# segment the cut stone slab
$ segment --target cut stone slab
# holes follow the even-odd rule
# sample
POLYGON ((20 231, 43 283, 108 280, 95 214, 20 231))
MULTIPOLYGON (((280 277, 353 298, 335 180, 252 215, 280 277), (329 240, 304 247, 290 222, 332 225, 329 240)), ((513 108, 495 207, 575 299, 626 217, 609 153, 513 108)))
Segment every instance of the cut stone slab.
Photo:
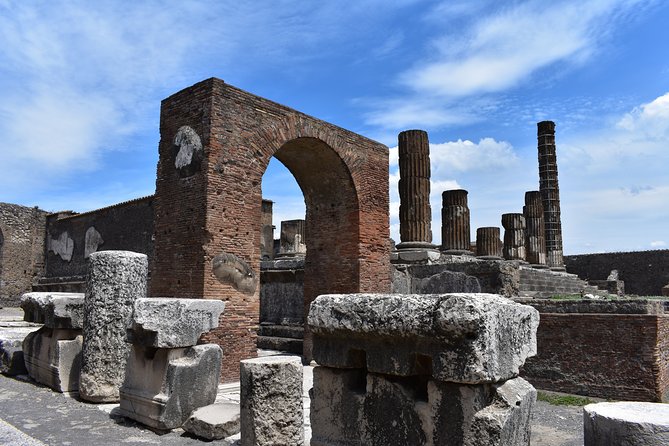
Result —
POLYGON ((638 402, 618 402, 612 403, 605 402, 587 405, 583 408, 584 426, 584 446, 660 446, 669 444, 669 404, 638 402))
POLYGON ((304 441, 302 386, 303 380, 303 369, 300 357, 278 355, 240 361, 241 437, 241 446, 302 445, 304 441))
POLYGON ((176 348, 196 345, 200 336, 219 325, 219 318, 225 308, 225 302, 217 300, 161 298, 140 298, 135 301, 131 324, 127 330, 127 340, 132 344, 158 348, 176 348))
POLYGON ((182 427, 186 431, 198 437, 210 440, 219 440, 236 434, 240 432, 240 408, 239 404, 231 403, 215 403, 195 410, 182 427))
POLYGON ((80 382, 80 398, 92 402, 117 402, 119 398, 119 388, 123 382, 130 345, 125 342, 126 329, 130 322, 134 300, 146 296, 148 264, 146 255, 125 251, 101 251, 90 254, 86 288, 84 322, 84 338, 80 382))
POLYGON ((3 328, 0 332, 0 373, 10 376, 23 375, 27 375, 28 372, 25 366, 23 351, 23 342, 27 335, 39 329, 39 326, 32 326, 30 327, 19 327, 3 328))
POLYGON ((21 299, 21 307, 24 312, 24 320, 28 322, 41 323, 48 327, 54 328, 83 329, 84 299, 84 293, 31 292, 23 295, 21 299))
POLYGON ((365 368, 371 372, 400 376, 428 375, 436 380, 468 384, 500 382, 515 377, 528 357, 536 355, 536 332, 539 322, 539 312, 532 307, 515 303, 498 295, 456 293, 432 295, 396 295, 374 294, 321 295, 312 303, 307 321, 314 334, 313 357, 319 365, 337 368, 365 368))
POLYGON ((37 382, 45 385, 59 392, 77 392, 81 362, 81 353, 83 340, 80 329, 72 329, 52 328, 44 326, 38 330, 27 335, 22 343, 24 362, 29 376, 37 382))
POLYGON ((214 403, 217 393, 220 376, 222 352, 219 346, 214 344, 205 344, 186 348, 164 349, 133 345, 128 360, 124 383, 120 390, 120 411, 122 415, 159 430, 170 430, 181 426, 189 417, 194 410, 214 403))

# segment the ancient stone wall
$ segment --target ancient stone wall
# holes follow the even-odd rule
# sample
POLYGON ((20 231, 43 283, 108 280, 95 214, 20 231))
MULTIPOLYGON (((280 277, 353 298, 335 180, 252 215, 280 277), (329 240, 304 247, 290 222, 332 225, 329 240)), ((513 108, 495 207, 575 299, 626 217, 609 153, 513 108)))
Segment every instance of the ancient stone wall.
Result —
POLYGON ((259 293, 261 214, 261 180, 272 155, 282 162, 293 174, 305 196, 306 211, 305 308, 317 295, 330 292, 388 291, 390 287, 388 199, 388 150, 384 145, 235 88, 218 79, 208 79, 163 100, 161 112, 159 157, 155 206, 155 259, 151 271, 151 296, 219 298, 228 303, 221 327, 205 336, 206 340, 224 346, 223 380, 238 380, 238 360, 256 356, 256 331, 259 317, 259 293), (227 267, 225 262, 237 264, 241 269, 227 267), (216 270, 212 268, 215 258, 226 260, 216 264, 216 270))
POLYGON ((0 306, 18 306, 19 301, 22 294, 31 290, 31 286, 36 276, 41 275, 44 265, 44 248, 45 226, 47 212, 40 209, 5 203, 0 203, 0 306))
POLYGON ((534 298, 521 301, 540 310, 540 323, 537 333, 537 356, 527 360, 522 375, 537 388, 548 390, 621 400, 669 402, 669 316, 664 314, 664 303, 649 301, 594 301, 541 301, 534 298))
POLYGON ((575 274, 585 280, 603 280, 607 278, 612 270, 617 269, 620 280, 624 281, 626 294, 631 294, 643 296, 657 296, 662 295, 661 290, 663 286, 669 284, 669 250, 653 250, 651 251, 623 252, 577 255, 565 256, 565 262, 568 272, 575 274))
POLYGON ((41 281, 42 284, 53 283, 56 278, 81 278, 85 277, 89 257, 91 253, 104 250, 125 250, 145 254, 151 259, 153 255, 153 196, 148 196, 93 211, 79 214, 68 213, 52 214, 47 217, 46 264, 44 277, 41 281))

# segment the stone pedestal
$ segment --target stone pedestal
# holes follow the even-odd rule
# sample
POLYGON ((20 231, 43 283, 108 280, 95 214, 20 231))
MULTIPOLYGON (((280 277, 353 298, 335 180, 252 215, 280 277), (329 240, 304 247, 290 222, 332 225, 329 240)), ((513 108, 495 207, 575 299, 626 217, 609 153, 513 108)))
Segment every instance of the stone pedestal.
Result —
POLYGON ((555 123, 551 121, 543 121, 538 123, 538 153, 540 184, 540 191, 543 203, 547 261, 548 266, 553 269, 564 270, 560 204, 555 138, 555 123))
POLYGON ((536 396, 535 388, 516 375, 526 358, 536 354, 536 332, 539 314, 533 308, 513 303, 497 295, 481 294, 407 295, 363 295, 323 295, 313 302, 308 320, 314 334, 314 358, 320 366, 314 369, 314 383, 311 406, 312 445, 411 444, 529 445, 531 412, 536 396))
POLYGON ((397 245, 397 249, 419 249, 423 248, 430 249, 435 248, 432 244, 430 192, 430 166, 428 134, 421 130, 408 130, 401 132, 398 136, 399 166, 400 179, 398 184, 400 200, 399 218, 400 222, 400 236, 401 242, 397 245))
POLYGON ((80 380, 80 398, 92 402, 117 402, 119 398, 119 388, 123 382, 126 364, 130 346, 125 341, 126 329, 130 321, 134 301, 138 298, 146 296, 147 271, 148 265, 146 255, 125 251, 103 251, 90 254, 86 288, 84 326, 84 340, 82 354, 82 364, 80 380))
POLYGON ((272 356, 241 361, 241 396, 241 446, 302 445, 304 441, 302 390, 303 372, 301 358, 293 356, 272 356))
POLYGON ((40 322, 44 324, 42 328, 27 335, 23 341, 23 356, 29 376, 37 382, 45 385, 59 392, 77 392, 79 388, 79 375, 81 364, 82 336, 82 324, 84 309, 84 295, 79 293, 27 293, 23 295, 21 305, 25 313, 24 319, 29 322, 40 322))
POLYGON ((665 446, 669 444, 669 405, 660 403, 630 402, 622 402, 610 403, 606 402, 586 405, 583 409, 584 429, 584 446, 665 446))
POLYGON ((526 259, 532 267, 546 268, 546 252, 543 203, 542 205, 541 194, 539 191, 529 191, 525 193, 525 205, 523 208, 523 213, 526 223, 525 240, 526 238, 526 259))
POLYGON ((508 213, 502 215, 501 220, 503 226, 505 230, 504 234, 503 255, 504 259, 509 260, 516 260, 524 262, 526 261, 525 232, 526 223, 523 214, 517 213, 508 213))
POLYGON ((306 229, 305 220, 299 219, 295 220, 289 220, 281 222, 279 257, 304 257, 306 254, 306 229))
POLYGON ((470 250, 471 243, 470 232, 470 213, 467 202, 467 196, 468 192, 465 190, 450 190, 442 192, 442 229, 441 227, 442 241, 441 249, 445 254, 466 255, 474 255, 470 250))
POLYGON ((219 318, 225 307, 225 303, 217 300, 150 298, 140 298, 135 302, 132 320, 127 332, 127 338, 132 344, 124 379, 120 392, 120 410, 123 415, 159 430, 168 430, 181 426, 195 409, 212 404, 215 400, 220 374, 222 353, 219 346, 213 344, 195 345, 201 335, 218 326, 219 318))
POLYGON ((500 239, 500 227, 482 227, 477 229, 476 250, 476 256, 485 259, 489 259, 493 260, 502 259, 502 242, 500 239))

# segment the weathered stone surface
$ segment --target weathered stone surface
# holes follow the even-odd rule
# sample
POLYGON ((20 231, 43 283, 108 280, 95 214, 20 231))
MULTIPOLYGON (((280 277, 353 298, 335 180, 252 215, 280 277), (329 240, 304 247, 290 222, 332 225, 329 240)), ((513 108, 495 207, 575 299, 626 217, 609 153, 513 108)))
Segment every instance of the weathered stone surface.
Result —
POLYGON ((306 227, 305 220, 301 219, 294 220, 281 221, 279 256, 304 256, 306 253, 306 227))
POLYGON ((225 302, 217 300, 162 298, 140 298, 135 301, 131 322, 127 330, 127 340, 132 344, 158 348, 171 348, 186 347, 195 345, 202 334, 207 332, 219 325, 219 318, 225 308, 225 302))
POLYGON ((54 328, 79 329, 83 328, 84 298, 84 293, 31 292, 23 295, 21 299, 21 307, 24 311, 24 320, 29 322, 42 323, 48 327, 54 328))
POLYGON ((501 222, 505 230, 504 234, 503 255, 506 260, 517 260, 526 261, 526 240, 525 236, 526 222, 524 215, 519 213, 508 213, 506 214, 502 214, 501 222))
POLYGON ((240 432, 240 408, 238 404, 232 403, 218 403, 202 407, 194 411, 182 427, 186 431, 198 437, 210 440, 219 440, 236 434, 240 432))
POLYGON ((461 272, 449 271, 449 265, 439 264, 434 265, 397 265, 393 270, 393 275, 392 292, 403 294, 432 294, 455 293, 480 293, 482 290, 479 282, 477 278, 461 272))
POLYGON ((500 231, 499 227, 482 227, 477 228, 476 249, 476 254, 478 257, 498 259, 502 259, 502 249, 503 245, 500 239, 500 231))
POLYGON ((585 406, 583 410, 584 424, 584 446, 666 446, 669 442, 669 405, 660 403, 628 402, 621 402, 611 403, 605 402, 585 406))
POLYGON ((531 412, 536 396, 534 388, 521 378, 513 379, 499 386, 491 384, 473 385, 446 383, 428 379, 424 376, 401 378, 367 372, 363 369, 337 369, 322 366, 314 368, 314 384, 311 394, 310 420, 312 429, 311 444, 316 446, 353 445, 459 445, 478 446, 488 445, 511 446, 529 445, 531 412))
POLYGON ((467 202, 467 190, 457 189, 455 190, 450 190, 442 192, 442 226, 441 230, 442 238, 442 242, 441 249, 447 253, 456 253, 473 254, 470 250, 471 243, 470 226, 470 213, 467 202))
POLYGON ((545 236, 544 213, 543 205, 540 191, 529 191, 525 193, 525 205, 522 210, 526 221, 526 229, 525 233, 526 243, 526 259, 530 264, 537 265, 546 265, 546 245, 545 236))
POLYGON ((343 368, 366 368, 371 372, 402 376, 426 374, 438 380, 465 383, 497 382, 517 376, 519 368, 528 357, 536 354, 536 331, 539 321, 538 312, 531 307, 517 304, 498 295, 483 294, 400 295, 351 294, 347 295, 321 295, 312 304, 307 321, 314 334, 314 358, 320 365, 343 368))
POLYGON ((41 328, 35 325, 34 327, 12 327, 0 329, 0 373, 11 376, 28 374, 27 370, 25 366, 23 351, 23 342, 27 335, 41 328))
POLYGON ((219 346, 212 344, 205 344, 186 348, 164 349, 133 345, 128 360, 124 381, 120 391, 120 410, 123 415, 156 429, 167 430, 181 426, 195 409, 212 404, 215 400, 220 375, 222 352, 219 346))
POLYGON ((301 445, 304 441, 302 393, 303 369, 300 357, 288 356, 272 356, 241 361, 241 375, 240 379, 241 391, 241 446, 282 445, 301 445))
POLYGON ((26 368, 30 377, 36 381, 49 387, 59 392, 74 392, 78 391, 79 374, 81 366, 81 353, 83 340, 80 329, 51 328, 45 326, 27 335, 23 342, 23 354, 26 368))
POLYGON ((84 341, 82 355, 82 364, 80 380, 80 398, 93 402, 114 402, 119 400, 119 388, 123 382, 126 362, 130 346, 125 341, 126 329, 130 322, 134 300, 146 296, 147 267, 147 255, 124 251, 102 251, 90 254, 87 278, 87 288, 84 307, 84 341))
POLYGON ((245 261, 230 253, 223 252, 214 257, 212 264, 212 271, 215 276, 220 282, 231 286, 237 290, 246 294, 253 294, 257 287, 257 278, 256 274, 253 270, 245 261))

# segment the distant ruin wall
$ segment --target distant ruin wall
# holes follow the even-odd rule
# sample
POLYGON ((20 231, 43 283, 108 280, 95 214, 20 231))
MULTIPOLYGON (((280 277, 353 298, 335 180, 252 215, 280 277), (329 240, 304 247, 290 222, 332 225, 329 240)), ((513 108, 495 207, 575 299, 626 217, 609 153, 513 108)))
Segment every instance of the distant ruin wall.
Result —
POLYGON ((5 203, 0 203, 0 306, 18 306, 20 296, 31 289, 31 285, 35 277, 41 274, 44 264, 44 243, 45 225, 47 212, 40 209, 5 203))
POLYGON ((650 251, 622 252, 565 256, 564 259, 568 273, 577 274, 581 279, 601 280, 606 279, 614 268, 618 271, 620 280, 625 281, 625 293, 643 296, 659 296, 663 286, 669 283, 669 250, 654 250, 650 251))
POLYGON ((45 280, 61 277, 85 276, 89 255, 94 252, 105 250, 124 250, 147 254, 150 262, 153 256, 153 196, 149 196, 89 212, 63 217, 61 213, 47 216, 46 259, 45 280))

